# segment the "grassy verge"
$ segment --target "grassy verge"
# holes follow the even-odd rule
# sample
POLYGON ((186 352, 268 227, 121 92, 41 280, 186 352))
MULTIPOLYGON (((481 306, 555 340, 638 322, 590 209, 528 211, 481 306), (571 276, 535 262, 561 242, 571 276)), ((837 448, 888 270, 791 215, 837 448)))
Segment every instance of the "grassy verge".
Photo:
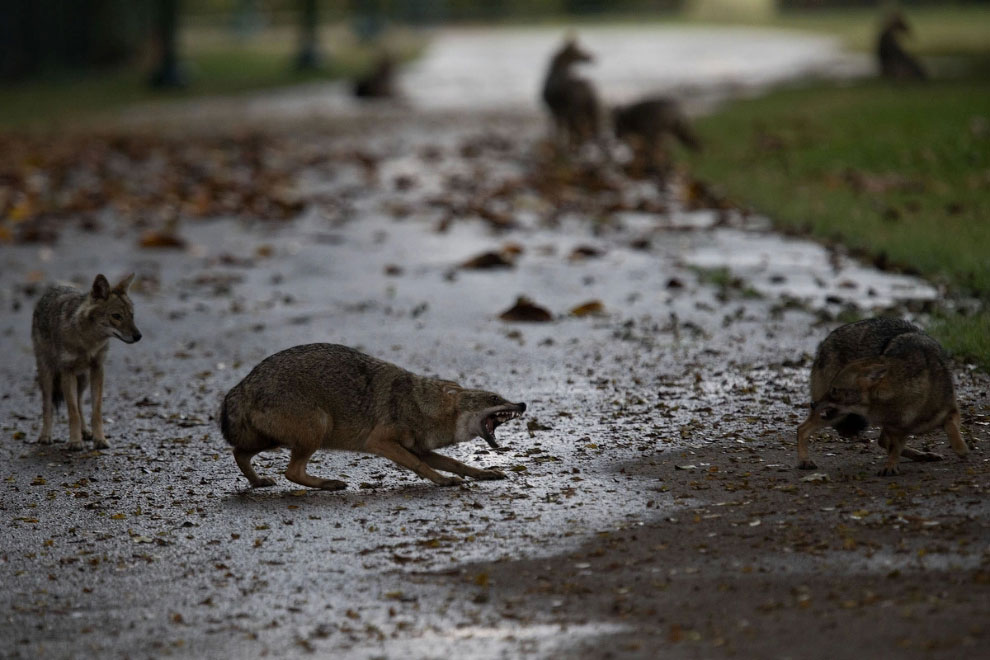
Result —
MULTIPOLYGON (((708 153, 692 159, 692 168, 698 176, 719 183, 733 199, 769 215, 779 226, 840 243, 946 285, 953 295, 974 295, 990 303, 990 84, 982 78, 897 86, 873 80, 848 86, 821 85, 813 88, 782 90, 759 99, 738 102, 699 122, 699 131, 709 148, 708 153)), ((985 311, 974 317, 945 315, 932 328, 949 349, 990 367, 990 313, 985 311)))
MULTIPOLYGON (((914 31, 905 43, 910 51, 928 55, 968 55, 985 51, 988 46, 987 27, 990 23, 990 7, 968 5, 948 7, 908 7, 905 14, 914 31)), ((874 48, 878 26, 883 15, 879 9, 850 8, 844 9, 779 11, 771 16, 738 21, 743 23, 771 27, 806 30, 831 34, 840 38, 846 47, 855 50, 870 51, 874 48)))
MULTIPOLYGON (((110 72, 83 74, 66 74, 0 87, 0 130, 48 127, 69 122, 75 122, 134 103, 193 98, 200 96, 233 94, 252 90, 291 85, 304 82, 350 77, 369 69, 378 51, 373 47, 357 43, 342 29, 328 28, 321 42, 329 45, 325 66, 316 71, 300 72, 292 67, 295 44, 295 32, 283 29, 271 30, 247 41, 238 41, 224 32, 212 29, 190 28, 184 33, 183 60, 190 74, 190 85, 185 89, 164 91, 151 89, 147 83, 152 64, 145 62, 110 72)), ((421 40, 410 34, 398 33, 389 37, 388 46, 403 59, 415 57, 422 47, 421 40)))

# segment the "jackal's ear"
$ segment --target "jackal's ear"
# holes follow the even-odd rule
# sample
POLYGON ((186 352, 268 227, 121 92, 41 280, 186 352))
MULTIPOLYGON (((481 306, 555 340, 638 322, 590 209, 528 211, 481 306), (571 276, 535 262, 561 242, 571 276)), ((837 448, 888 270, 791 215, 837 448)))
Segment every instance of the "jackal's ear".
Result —
POLYGON ((872 360, 864 363, 860 368, 856 383, 863 389, 871 389, 880 383, 885 376, 888 370, 887 364, 881 360, 872 360))
POLYGON ((110 286, 106 277, 102 274, 98 274, 94 280, 91 292, 91 297, 100 300, 104 300, 108 298, 110 293, 110 286))
POLYGON ((136 274, 132 273, 123 278, 118 284, 114 286, 113 291, 119 293, 126 293, 133 282, 136 274))

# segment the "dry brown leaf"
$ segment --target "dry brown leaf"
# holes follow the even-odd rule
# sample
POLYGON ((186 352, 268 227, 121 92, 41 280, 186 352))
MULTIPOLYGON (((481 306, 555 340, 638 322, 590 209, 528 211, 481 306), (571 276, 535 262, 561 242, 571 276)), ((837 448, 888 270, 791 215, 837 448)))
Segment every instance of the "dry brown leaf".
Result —
POLYGON ((591 300, 576 306, 570 310, 570 315, 578 317, 583 317, 593 315, 602 315, 606 312, 603 303, 599 300, 591 300))
POLYGON ((514 263, 498 252, 489 251, 480 254, 462 263, 460 267, 466 269, 473 269, 478 270, 493 269, 510 268, 514 267, 514 263))
POLYGON ((145 248, 185 249, 186 245, 186 240, 171 232, 161 232, 154 230, 150 230, 143 233, 139 240, 139 247, 145 248))
POLYGON ((552 314, 546 309, 537 305, 531 300, 524 296, 520 296, 516 301, 515 305, 499 315, 500 320, 511 322, 549 322, 553 320, 552 314))

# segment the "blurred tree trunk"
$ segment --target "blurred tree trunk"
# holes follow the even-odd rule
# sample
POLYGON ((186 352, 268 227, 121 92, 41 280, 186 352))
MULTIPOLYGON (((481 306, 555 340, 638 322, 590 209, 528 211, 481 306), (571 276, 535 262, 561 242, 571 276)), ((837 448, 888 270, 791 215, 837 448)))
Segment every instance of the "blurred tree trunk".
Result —
POLYGON ((159 46, 159 63, 150 80, 152 86, 158 88, 175 88, 184 87, 187 83, 187 78, 178 60, 178 34, 179 0, 158 0, 158 14, 156 24, 156 36, 159 46))
POLYGON ((149 11, 154 0, 0 0, 0 80, 17 79, 59 70, 117 66, 131 60, 143 49, 149 35, 149 11))
POLYGON ((296 70, 313 70, 319 67, 321 60, 318 42, 318 25, 317 4, 316 0, 300 0, 300 47, 295 64, 296 70))

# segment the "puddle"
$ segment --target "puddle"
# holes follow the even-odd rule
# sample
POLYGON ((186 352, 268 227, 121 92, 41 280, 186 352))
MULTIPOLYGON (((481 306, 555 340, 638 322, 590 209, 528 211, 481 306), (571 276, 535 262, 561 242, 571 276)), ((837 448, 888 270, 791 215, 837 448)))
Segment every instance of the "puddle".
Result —
POLYGON ((798 299, 812 308, 820 309, 832 304, 851 304, 863 310, 882 309, 901 302, 937 300, 939 293, 935 288, 920 278, 882 272, 849 258, 831 253, 819 244, 765 232, 752 232, 721 228, 712 234, 711 244, 701 246, 684 255, 686 264, 706 269, 727 268, 733 276, 739 277, 761 294, 775 298, 789 297, 798 299))

